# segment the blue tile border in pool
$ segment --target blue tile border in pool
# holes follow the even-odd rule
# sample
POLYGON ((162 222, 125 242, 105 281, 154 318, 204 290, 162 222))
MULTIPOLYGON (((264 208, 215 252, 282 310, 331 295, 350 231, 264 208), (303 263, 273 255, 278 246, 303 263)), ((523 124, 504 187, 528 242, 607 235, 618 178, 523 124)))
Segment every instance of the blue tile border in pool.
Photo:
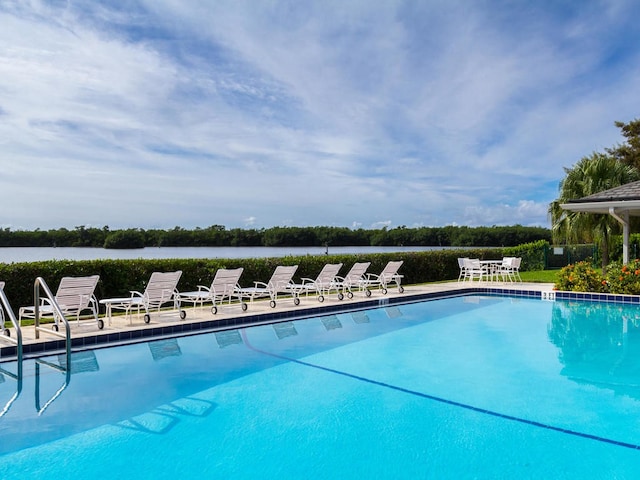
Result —
MULTIPOLYGON (((72 338, 72 350, 106 347, 119 344, 144 342, 154 338, 189 335, 215 330, 242 327, 258 324, 272 323, 316 316, 348 312, 373 308, 447 298, 474 295, 503 296, 539 299, 543 298, 541 290, 518 290, 495 287, 470 286, 466 288, 451 290, 413 294, 391 297, 371 297, 357 303, 346 303, 295 308, 297 309, 258 314, 254 313, 243 313, 236 317, 182 323, 171 325, 140 328, 115 333, 108 332, 82 337, 72 338)), ((616 303, 636 305, 640 305, 640 296, 552 291, 555 300, 567 300, 616 303)), ((64 352, 64 341, 56 340, 25 344, 23 350, 24 356, 29 357, 64 352)), ((0 361, 16 358, 16 346, 9 345, 0 347, 0 361)))

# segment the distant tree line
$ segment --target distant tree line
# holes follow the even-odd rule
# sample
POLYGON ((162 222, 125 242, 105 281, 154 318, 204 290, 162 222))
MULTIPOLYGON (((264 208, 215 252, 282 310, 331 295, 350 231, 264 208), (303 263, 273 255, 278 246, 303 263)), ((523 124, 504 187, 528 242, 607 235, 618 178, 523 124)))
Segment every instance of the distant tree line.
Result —
POLYGON ((227 229, 219 224, 207 227, 190 230, 178 227, 169 230, 151 229, 147 230, 141 229, 110 230, 108 226, 101 228, 78 226, 71 230, 64 228, 49 230, 26 231, 22 230, 0 229, 0 247, 84 247, 117 248, 220 246, 257 246, 280 247, 315 246, 430 246, 492 247, 514 246, 539 240, 551 241, 551 230, 542 227, 508 226, 474 227, 456 226, 408 228, 404 226, 390 229, 352 229, 344 227, 273 227, 265 229, 227 229))

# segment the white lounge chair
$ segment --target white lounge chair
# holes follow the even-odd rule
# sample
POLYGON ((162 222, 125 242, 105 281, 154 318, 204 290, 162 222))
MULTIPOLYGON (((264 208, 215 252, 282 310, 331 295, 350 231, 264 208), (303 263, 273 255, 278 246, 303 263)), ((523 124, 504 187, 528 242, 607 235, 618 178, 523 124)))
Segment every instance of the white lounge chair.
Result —
POLYGON ((367 287, 366 289, 367 283, 365 277, 366 271, 370 265, 370 262, 361 262, 359 263, 354 263, 348 273, 343 277, 337 277, 338 285, 344 293, 346 290, 346 295, 350 300, 354 295, 353 290, 364 291, 366 296, 371 296, 371 292, 367 287))
POLYGON ((284 294, 291 295, 293 300, 294 305, 299 305, 300 301, 296 290, 290 288, 293 276, 299 265, 292 266, 277 266, 270 280, 266 283, 258 281, 254 282, 254 287, 240 288, 237 292, 243 298, 248 297, 252 303, 254 299, 269 296, 270 298, 270 306, 275 309, 278 294, 284 294))
POLYGON ((367 274, 366 279, 366 287, 379 287, 384 295, 388 292, 388 287, 392 282, 397 286, 399 293, 403 293, 404 289, 401 285, 401 280, 404 276, 397 273, 404 261, 389 261, 383 270, 379 275, 373 274, 367 274))
POLYGON ((104 299, 98 303, 106 305, 106 315, 111 325, 111 317, 113 309, 125 311, 131 323, 133 309, 139 314, 143 308, 145 313, 143 318, 145 323, 149 323, 151 319, 150 315, 154 311, 160 313, 161 308, 167 304, 171 304, 174 310, 178 310, 181 319, 186 318, 186 312, 180 309, 180 305, 179 294, 177 290, 177 285, 182 273, 181 271, 173 272, 153 272, 143 293, 136 291, 131 291, 131 297, 104 299))
POLYGON ((292 284, 288 287, 294 291, 298 295, 304 292, 307 297, 310 292, 315 292, 319 302, 324 302, 325 296, 331 293, 331 291, 335 291, 339 300, 343 300, 344 296, 336 279, 338 273, 343 264, 339 263, 340 264, 326 264, 319 273, 316 279, 306 278, 301 279, 302 283, 298 284, 292 284))
MULTIPOLYGON (((55 301, 64 315, 74 317, 79 325, 82 312, 89 311, 97 323, 99 330, 103 328, 104 324, 102 320, 98 318, 98 303, 94 293, 96 287, 99 280, 99 275, 82 277, 63 277, 54 296, 55 301)), ((41 297, 38 310, 40 317, 53 317, 55 321, 54 329, 58 330, 60 319, 56 313, 50 298, 41 297)), ((35 319, 35 306, 19 307, 19 323, 22 324, 22 319, 28 318, 35 319)))
POLYGON ((179 292, 179 298, 180 302, 192 303, 194 307, 199 304, 202 307, 205 303, 212 302, 211 310, 213 314, 217 314, 219 304, 221 306, 226 299, 230 305, 235 298, 240 301, 240 305, 243 311, 247 311, 247 304, 242 301, 242 297, 238 294, 239 286, 239 279, 243 272, 243 268, 238 268, 234 269, 218 269, 210 287, 199 285, 197 291, 187 292, 179 292))

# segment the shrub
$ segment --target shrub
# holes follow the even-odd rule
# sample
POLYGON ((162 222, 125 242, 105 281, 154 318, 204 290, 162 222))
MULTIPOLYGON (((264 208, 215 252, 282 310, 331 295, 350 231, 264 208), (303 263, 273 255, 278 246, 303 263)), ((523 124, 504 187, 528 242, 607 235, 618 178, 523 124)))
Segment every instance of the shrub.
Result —
POLYGON ((502 250, 505 256, 516 257, 522 257, 521 271, 528 271, 545 270, 545 258, 546 252, 549 247, 549 242, 545 240, 540 240, 533 242, 527 243, 513 247, 506 247, 502 250))
POLYGON ((609 264, 607 268, 606 280, 608 287, 610 293, 638 295, 640 293, 640 260, 636 259, 629 264, 627 266, 617 262, 609 264))
POLYGON ((566 291, 595 292, 604 293, 608 291, 607 285, 606 281, 600 272, 594 269, 590 261, 581 261, 562 268, 557 277, 555 288, 558 290, 566 291))

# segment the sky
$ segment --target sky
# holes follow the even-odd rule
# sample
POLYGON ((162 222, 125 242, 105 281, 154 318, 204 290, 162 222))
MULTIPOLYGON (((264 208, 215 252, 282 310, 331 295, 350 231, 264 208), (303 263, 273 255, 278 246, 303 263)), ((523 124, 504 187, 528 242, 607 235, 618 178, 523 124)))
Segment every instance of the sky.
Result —
POLYGON ((564 170, 584 157, 625 141, 614 122, 640 118, 640 3, 635 0, 583 1, 561 0, 413 0, 0 0, 0 227, 21 230, 85 227, 187 229, 220 225, 230 228, 267 228, 275 226, 336 226, 354 228, 519 225, 548 227, 547 205, 556 198, 564 170))

